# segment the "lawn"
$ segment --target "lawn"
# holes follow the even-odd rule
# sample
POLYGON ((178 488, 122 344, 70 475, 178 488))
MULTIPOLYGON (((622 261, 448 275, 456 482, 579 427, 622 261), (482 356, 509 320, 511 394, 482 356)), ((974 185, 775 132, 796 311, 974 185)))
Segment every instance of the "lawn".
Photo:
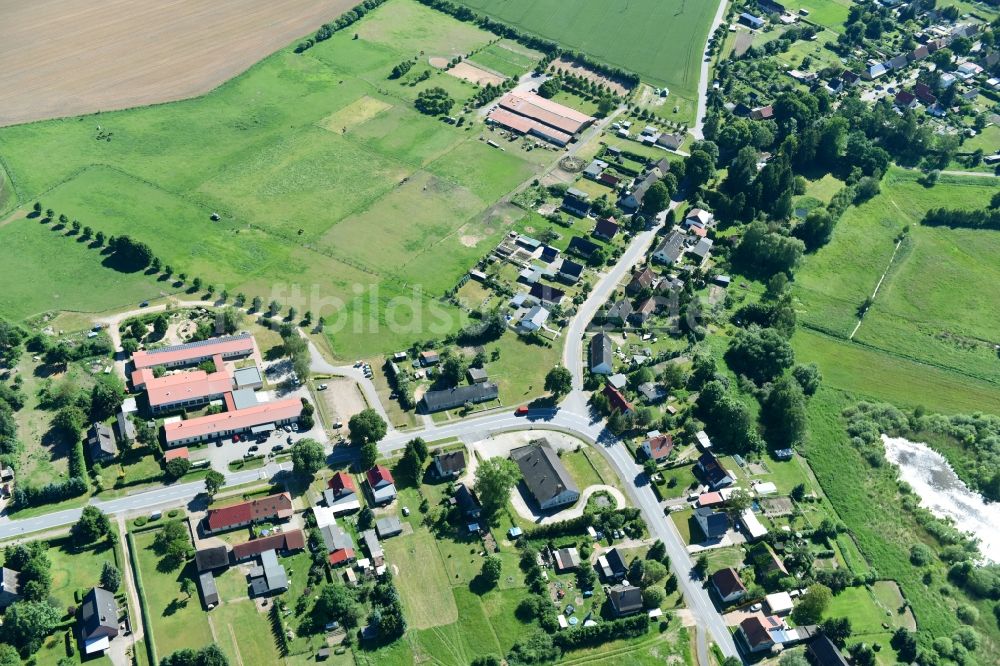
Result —
POLYGON ((602 484, 603 480, 583 449, 579 451, 565 452, 560 456, 560 460, 567 469, 571 477, 576 483, 581 492, 589 486, 602 484))
POLYGON ((157 530, 134 534, 134 539, 138 564, 138 584, 144 593, 154 636, 157 653, 162 657, 182 648, 201 648, 214 642, 197 590, 190 598, 180 592, 180 580, 186 576, 196 580, 197 574, 193 561, 188 562, 183 568, 168 572, 160 570, 160 558, 154 550, 153 544, 157 530))
POLYGON ((0 298, 0 315, 17 321, 49 310, 64 309, 91 312, 100 312, 117 307, 134 306, 140 302, 173 290, 166 284, 157 282, 141 273, 122 273, 102 265, 102 257, 87 245, 39 223, 38 219, 28 219, 16 216, 0 223, 0 244, 4 249, 4 260, 0 266, 0 280, 4 285, 0 298))
POLYGON ((681 0, 614 0, 602 3, 590 3, 570 11, 559 0, 511 0, 500 3, 489 0, 462 0, 461 4, 573 49, 584 52, 597 60, 632 71, 656 85, 669 85, 672 95, 696 99, 701 56, 709 28, 718 5, 713 2, 685 2, 681 0))
POLYGON ((458 619, 458 610, 452 595, 448 577, 431 534, 424 529, 409 535, 403 535, 386 540, 383 545, 387 559, 399 573, 395 577, 409 625, 416 629, 424 629, 452 624, 458 619))
POLYGON ((215 631, 217 643, 227 656, 231 664, 244 664, 244 666, 269 666, 280 662, 280 657, 271 628, 269 616, 258 611, 254 602, 247 600, 235 602, 223 602, 210 613, 209 620, 215 631))
POLYGON ((861 636, 884 633, 883 623, 888 623, 891 629, 905 625, 905 618, 909 615, 901 615, 895 612, 900 604, 898 603, 890 609, 880 604, 873 592, 865 586, 846 588, 834 596, 824 615, 825 618, 838 617, 849 617, 852 625, 852 632, 854 636, 861 636))
POLYGON ((846 21, 851 3, 850 0, 790 0, 782 3, 790 13, 796 13, 801 9, 807 9, 810 14, 804 19, 837 32, 841 32, 846 21))
POLYGON ((494 71, 507 77, 518 77, 527 72, 536 65, 541 55, 515 43, 505 39, 489 45, 477 51, 469 57, 469 61, 475 64, 494 71))
POLYGON ((105 562, 115 563, 115 556, 112 548, 105 543, 92 547, 78 549, 71 538, 49 541, 48 555, 52 563, 52 581, 51 596, 57 600, 59 608, 63 609, 77 604, 74 593, 78 591, 82 594, 91 588, 100 584, 101 573, 105 562))
MULTIPOLYGON (((92 118, 63 119, 0 129, 0 155, 9 168, 22 207, 42 196, 43 204, 108 234, 127 233, 148 243, 163 263, 215 286, 327 317, 325 331, 337 356, 351 358, 405 348, 416 339, 446 335, 464 324, 460 310, 436 300, 507 230, 504 222, 482 214, 499 198, 536 173, 538 165, 512 151, 496 151, 478 140, 478 134, 419 114, 411 105, 418 92, 433 85, 443 86, 461 103, 476 87, 439 71, 415 86, 385 82, 393 65, 418 53, 450 57, 488 46, 495 36, 408 0, 392 0, 349 29, 299 55, 283 49, 204 97, 173 103, 100 115, 99 124, 92 118), (37 160, 37 154, 59 154, 59 159, 37 160)), ((12 277, 32 273, 31 266, 56 266, 29 286, 14 277, 0 302, 0 313, 17 318, 61 306, 94 311, 143 300, 173 287, 141 275, 123 275, 101 267, 102 256, 67 239, 55 238, 37 222, 16 220, 0 228, 0 238, 13 251, 6 267, 12 277)), ((510 51, 512 60, 528 58, 520 51, 510 51)))

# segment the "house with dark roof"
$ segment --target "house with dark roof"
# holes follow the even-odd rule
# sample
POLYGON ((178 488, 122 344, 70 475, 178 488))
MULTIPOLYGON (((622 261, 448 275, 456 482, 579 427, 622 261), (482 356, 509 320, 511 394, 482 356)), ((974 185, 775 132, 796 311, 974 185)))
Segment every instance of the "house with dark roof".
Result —
POLYGON ((713 246, 713 240, 709 238, 701 238, 695 246, 690 250, 690 254, 700 263, 704 262, 710 254, 713 246))
POLYGON ((667 265, 670 265, 678 261, 684 251, 685 234, 680 230, 675 228, 670 232, 656 248, 652 255, 654 260, 667 265))
POLYGON ((574 236, 570 241, 567 248, 567 252, 572 253, 586 259, 592 255, 601 247, 594 242, 578 236, 574 236))
POLYGON ((466 461, 464 449, 437 454, 433 459, 433 464, 437 477, 441 479, 447 479, 456 478, 466 469, 466 461))
POLYGON ((651 186, 662 178, 664 174, 658 168, 654 168, 646 174, 638 184, 630 192, 619 199, 619 206, 625 210, 631 212, 637 211, 641 206, 646 193, 651 186))
POLYGON ((580 498, 580 491, 556 453, 545 439, 538 439, 527 445, 513 449, 510 453, 511 458, 519 467, 524 485, 542 510, 546 511, 574 503, 580 498))
POLYGON ((438 390, 429 391, 424 394, 422 401, 425 412, 430 413, 461 407, 467 403, 477 404, 497 399, 499 395, 497 384, 489 382, 438 390))
POLYGON ((682 144, 684 139, 684 135, 664 132, 656 139, 656 144, 657 144, 669 150, 674 151, 678 150, 682 144))
POLYGON ((644 382, 637 387, 638 392, 642 398, 643 402, 650 404, 654 404, 660 402, 667 397, 668 393, 666 389, 662 386, 653 382, 644 382))
POLYGON ((214 532, 236 528, 267 520, 285 520, 291 517, 294 512, 290 494, 286 492, 221 508, 209 510, 205 520, 205 528, 207 532, 214 532))
POLYGON ((637 325, 642 325, 656 312, 656 301, 651 297, 644 300, 637 305, 630 317, 630 321, 637 325))
POLYGON ((119 625, 118 621, 119 613, 118 606, 113 593, 109 591, 95 586, 84 597, 81 605, 80 638, 83 645, 83 652, 88 655, 103 652, 110 646, 110 641, 119 635, 119 625))
POLYGON ((807 653, 813 666, 848 666, 848 662, 834 643, 823 633, 821 632, 816 634, 806 647, 807 653))
POLYGON ((628 567, 618 548, 612 548, 598 557, 598 567, 604 580, 611 582, 615 582, 624 579, 628 571, 628 567))
POLYGON ((135 442, 137 437, 136 427, 129 414, 124 411, 119 411, 116 415, 116 423, 119 439, 124 442, 135 442))
POLYGON ((540 257, 540 259, 546 263, 552 263, 559 257, 560 251, 553 247, 547 245, 543 247, 540 257))
POLYGON ((623 414, 631 412, 633 407, 624 396, 619 389, 615 388, 612 384, 609 383, 604 386, 603 393, 608 399, 610 406, 613 411, 618 411, 623 414))
POLYGON ((764 19, 746 12, 742 12, 739 16, 739 22, 753 29, 760 29, 764 27, 765 23, 764 19))
POLYGON ((725 535, 729 528, 729 520, 725 513, 716 511, 708 507, 700 507, 694 510, 694 516, 706 539, 711 540, 717 539, 725 535))
POLYGON ((17 571, 4 567, 0 567, 0 609, 3 609, 21 599, 20 575, 17 571))
POLYGON ((901 90, 896 94, 894 101, 894 105, 899 108, 904 109, 914 109, 917 105, 917 99, 915 95, 907 91, 901 90))
POLYGON ((608 600, 615 616, 620 617, 630 615, 639 612, 643 609, 643 605, 641 589, 632 585, 619 584, 611 587, 608 591, 608 600))
POLYGON ((620 299, 613 303, 606 309, 604 317, 605 321, 613 324, 624 325, 632 315, 633 311, 631 303, 628 299, 620 299))
POLYGON ((591 373, 607 375, 611 374, 613 370, 613 356, 612 343, 610 337, 603 333, 598 333, 592 337, 589 343, 590 360, 589 367, 591 373))
POLYGON ((705 451, 699 458, 696 467, 709 487, 714 490, 731 485, 735 480, 722 466, 716 456, 709 451, 705 451))
POLYGON ((534 283, 529 290, 529 295, 544 304, 549 305, 559 304, 565 297, 565 292, 560 289, 540 283, 534 283))
POLYGON ((564 547, 553 552, 553 558, 557 572, 563 572, 577 569, 580 565, 581 561, 579 551, 574 547, 564 547))
POLYGON ((384 551, 374 529, 369 529, 362 532, 361 538, 372 561, 373 566, 378 567, 384 563, 384 551))
POLYGON ((759 616, 755 615, 747 618, 740 622, 737 633, 751 653, 755 653, 771 649, 775 643, 769 631, 769 625, 764 622, 759 616))
POLYGON ((584 269, 583 265, 568 259, 564 259, 560 266, 557 275, 559 278, 571 284, 575 284, 581 277, 584 269))
POLYGON ((657 281, 657 275, 650 267, 646 267, 641 270, 634 272, 630 281, 625 289, 626 293, 630 296, 634 296, 646 289, 652 289, 657 281))
POLYGON ((710 583, 722 602, 725 604, 733 603, 741 599, 745 596, 747 591, 745 586, 737 572, 732 568, 726 568, 716 571, 710 578, 710 583))
POLYGON ((195 555, 196 567, 199 572, 210 571, 229 566, 229 552, 227 546, 223 546, 207 547, 197 551, 195 555))
POLYGON ((482 507, 472 490, 464 484, 459 483, 455 485, 455 490, 453 498, 455 504, 466 518, 478 518, 481 514, 482 507))
POLYGON ((607 241, 611 241, 620 231, 620 227, 614 219, 609 217, 599 219, 596 223, 592 233, 594 237, 607 241))
POLYGON ((86 441, 91 460, 95 462, 107 460, 113 458, 118 455, 117 441, 113 431, 110 427, 102 423, 93 423, 88 433, 86 441))
POLYGON ((215 607, 220 603, 220 599, 216 584, 214 574, 210 571, 205 571, 199 574, 198 580, 198 584, 204 606, 208 611, 215 607))
POLYGON ((276 533, 250 540, 250 541, 234 545, 232 549, 233 559, 238 562, 257 556, 267 551, 277 551, 283 553, 289 553, 305 549, 305 536, 301 528, 288 531, 276 533))
POLYGON ((589 195, 575 188, 569 188, 566 192, 560 208, 573 215, 579 217, 586 217, 590 210, 589 195))

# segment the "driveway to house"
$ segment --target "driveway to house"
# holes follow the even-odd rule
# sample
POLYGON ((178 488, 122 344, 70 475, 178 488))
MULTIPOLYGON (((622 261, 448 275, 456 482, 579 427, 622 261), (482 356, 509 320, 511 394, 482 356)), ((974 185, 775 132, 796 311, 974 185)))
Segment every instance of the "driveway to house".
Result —
POLYGON ((607 485, 595 484, 584 489, 578 501, 571 507, 553 514, 539 513, 533 510, 521 491, 520 486, 512 492, 511 501, 514 508, 521 517, 538 525, 543 525, 577 518, 583 515, 590 497, 597 492, 607 492, 614 498, 617 508, 623 508, 627 503, 624 494, 616 488, 607 485))

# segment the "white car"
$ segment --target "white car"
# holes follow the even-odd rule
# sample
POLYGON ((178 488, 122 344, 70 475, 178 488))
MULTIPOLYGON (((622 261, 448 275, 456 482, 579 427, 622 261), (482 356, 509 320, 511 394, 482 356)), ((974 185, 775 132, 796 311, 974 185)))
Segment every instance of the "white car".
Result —
POLYGON ((760 611, 762 608, 762 604, 758 603, 754 604, 750 606, 750 611, 755 612, 760 611))
POLYGON ((317 390, 321 390, 319 391, 326 390, 328 387, 328 385, 324 383, 325 384, 320 384, 317 386, 317 390))

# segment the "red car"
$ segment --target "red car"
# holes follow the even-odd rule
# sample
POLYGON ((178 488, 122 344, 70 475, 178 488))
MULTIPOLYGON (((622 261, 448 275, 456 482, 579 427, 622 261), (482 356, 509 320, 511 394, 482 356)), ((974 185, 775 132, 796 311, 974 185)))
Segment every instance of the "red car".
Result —
POLYGON ((240 439, 239 435, 233 435, 232 440, 235 444, 236 443, 240 441, 240 439))
POLYGON ((528 414, 529 410, 530 409, 526 406, 521 406, 517 408, 515 412, 515 416, 524 416, 528 414))

